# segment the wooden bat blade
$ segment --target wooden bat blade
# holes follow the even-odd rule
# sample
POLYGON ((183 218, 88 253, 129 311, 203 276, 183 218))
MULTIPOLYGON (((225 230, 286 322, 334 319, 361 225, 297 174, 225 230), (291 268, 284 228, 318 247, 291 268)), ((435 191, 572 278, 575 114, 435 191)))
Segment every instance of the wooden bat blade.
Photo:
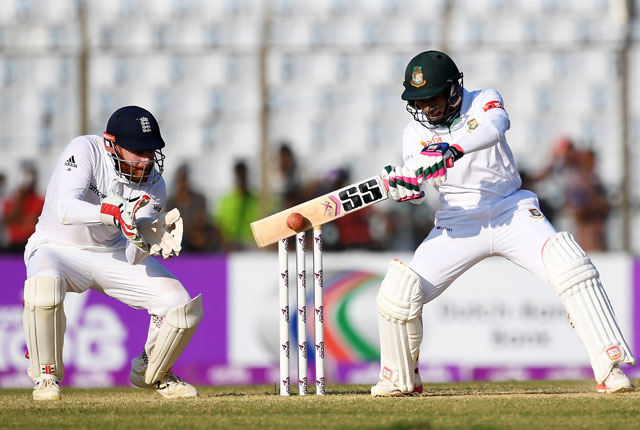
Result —
POLYGON ((387 186, 380 176, 376 175, 300 204, 252 223, 251 227, 255 241, 260 248, 296 234, 296 232, 287 226, 287 219, 290 214, 296 212, 301 214, 306 220, 305 228, 311 228, 334 220, 384 200, 388 198, 387 186))

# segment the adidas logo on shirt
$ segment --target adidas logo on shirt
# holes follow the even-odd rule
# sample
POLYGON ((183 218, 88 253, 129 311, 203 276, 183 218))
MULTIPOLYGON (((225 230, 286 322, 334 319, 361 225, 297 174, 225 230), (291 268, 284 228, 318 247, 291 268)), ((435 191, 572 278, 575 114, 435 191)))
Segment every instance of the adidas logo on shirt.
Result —
POLYGON ((70 167, 77 168, 77 164, 75 163, 75 159, 73 155, 65 162, 65 164, 63 165, 70 167))

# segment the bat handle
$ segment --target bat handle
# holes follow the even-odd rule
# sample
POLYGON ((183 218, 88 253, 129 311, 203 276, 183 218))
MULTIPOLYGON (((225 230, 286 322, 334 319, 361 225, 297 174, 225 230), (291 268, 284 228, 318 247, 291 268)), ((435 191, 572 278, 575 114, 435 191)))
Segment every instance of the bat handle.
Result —
POLYGON ((381 177, 382 182, 387 192, 388 190, 389 192, 389 182, 388 180, 381 177))
POLYGON ((447 168, 450 168, 454 167, 454 162, 453 157, 450 157, 446 159, 445 163, 447 168))

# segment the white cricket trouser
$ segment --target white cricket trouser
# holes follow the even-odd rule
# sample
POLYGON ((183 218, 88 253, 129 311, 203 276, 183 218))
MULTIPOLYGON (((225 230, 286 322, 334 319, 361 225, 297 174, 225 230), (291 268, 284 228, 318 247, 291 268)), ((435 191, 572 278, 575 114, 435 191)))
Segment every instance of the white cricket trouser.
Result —
POLYGON ((65 292, 81 293, 89 289, 103 293, 137 309, 147 309, 151 316, 147 340, 145 347, 146 352, 150 356, 160 330, 157 317, 163 318, 173 307, 185 305, 191 298, 183 286, 166 268, 153 258, 148 258, 138 265, 131 265, 127 262, 124 249, 86 250, 64 245, 44 244, 33 251, 26 261, 27 277, 55 277, 60 279, 65 292))
POLYGON ((447 289, 451 283, 467 270, 480 261, 490 256, 502 256, 530 271, 548 284, 547 275, 541 256, 543 246, 547 240, 556 230, 546 218, 536 215, 540 213, 537 196, 529 191, 521 190, 492 205, 482 206, 471 210, 449 211, 439 211, 436 215, 435 227, 431 231, 428 236, 416 250, 413 258, 409 265, 422 279, 424 303, 428 303, 447 289))

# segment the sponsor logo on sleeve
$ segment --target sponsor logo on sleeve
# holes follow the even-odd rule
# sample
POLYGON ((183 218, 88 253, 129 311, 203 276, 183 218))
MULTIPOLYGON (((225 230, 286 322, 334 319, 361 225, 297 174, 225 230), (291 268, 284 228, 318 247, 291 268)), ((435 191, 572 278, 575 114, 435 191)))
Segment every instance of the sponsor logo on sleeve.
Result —
POLYGON ((72 168, 76 168, 78 167, 75 161, 75 158, 73 154, 69 159, 68 158, 64 164, 64 166, 68 167, 67 170, 68 171, 72 170, 70 169, 72 168))
POLYGON ((106 194, 100 191, 95 184, 91 183, 89 185, 89 190, 96 194, 100 199, 104 199, 106 198, 106 194))
POLYGON ((153 207, 156 212, 160 213, 162 209, 162 206, 158 204, 154 204, 153 207))
POLYGON ((492 109, 496 108, 500 109, 504 109, 504 108, 502 104, 499 100, 488 101, 483 107, 483 110, 486 112, 492 109))

